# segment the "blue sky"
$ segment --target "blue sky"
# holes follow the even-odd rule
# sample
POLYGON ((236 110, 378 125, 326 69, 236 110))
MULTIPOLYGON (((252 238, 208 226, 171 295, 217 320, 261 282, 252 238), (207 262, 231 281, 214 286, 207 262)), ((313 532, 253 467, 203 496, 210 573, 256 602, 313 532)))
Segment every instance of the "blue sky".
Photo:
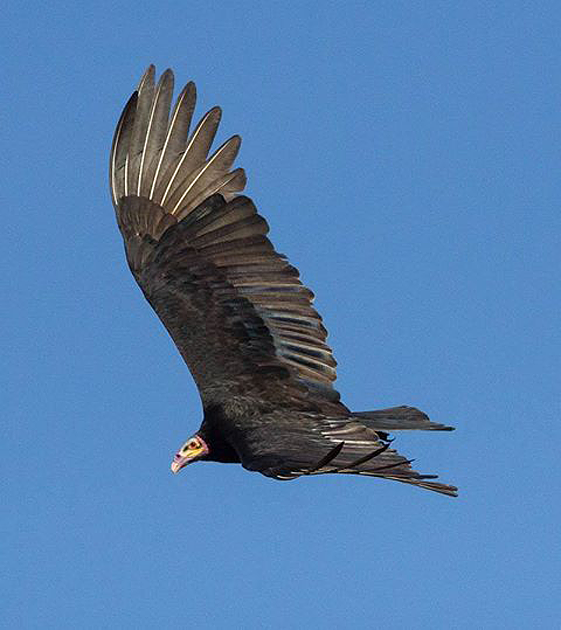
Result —
POLYGON ((559 186, 561 95, 558 3, 523 2, 175 3, 98 2, 91 5, 11 3, 4 12, 11 25, 2 40, 4 217, 2 296, 3 395, 1 570, 1 625, 11 628, 344 628, 552 628, 559 619, 559 519, 559 186), (237 132, 244 138, 239 161, 249 176, 247 191, 272 226, 271 236, 313 289, 339 363, 338 387, 347 405, 358 410, 410 403, 458 429, 455 433, 400 435, 398 445, 421 469, 461 486, 456 501, 388 481, 331 476, 280 484, 232 465, 198 464, 173 477, 168 468, 173 451, 200 425, 200 402, 189 373, 128 272, 108 193, 107 164, 113 129, 121 109, 147 64, 174 68, 178 85, 195 79, 199 93, 198 115, 217 103, 225 110, 218 142, 237 132))

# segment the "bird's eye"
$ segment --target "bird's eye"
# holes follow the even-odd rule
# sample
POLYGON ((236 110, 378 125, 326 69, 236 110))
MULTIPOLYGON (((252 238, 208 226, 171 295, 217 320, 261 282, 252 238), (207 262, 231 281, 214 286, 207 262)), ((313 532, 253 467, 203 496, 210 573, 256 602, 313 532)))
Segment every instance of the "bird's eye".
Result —
POLYGON ((189 443, 189 448, 192 449, 196 449, 198 447, 198 443, 195 441, 193 441, 189 443))

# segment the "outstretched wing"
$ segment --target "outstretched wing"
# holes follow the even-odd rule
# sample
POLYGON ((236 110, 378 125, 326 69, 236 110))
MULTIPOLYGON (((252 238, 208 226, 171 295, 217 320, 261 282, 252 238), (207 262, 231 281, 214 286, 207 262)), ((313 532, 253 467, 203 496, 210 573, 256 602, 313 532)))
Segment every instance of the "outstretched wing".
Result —
POLYGON ((328 409, 334 414, 347 412, 332 384, 336 377, 334 357, 325 342, 326 332, 312 304, 313 294, 300 282, 298 271, 274 248, 266 236, 269 228, 249 198, 234 195, 246 185, 243 169, 230 170, 239 149, 240 138, 236 135, 207 157, 221 116, 218 107, 210 110, 189 136, 189 126, 195 104, 195 88, 191 82, 183 89, 170 116, 174 77, 169 69, 154 86, 154 69, 151 65, 127 105, 117 126, 111 154, 110 182, 118 223, 124 238, 128 262, 136 280, 167 329, 192 373, 206 406, 236 395, 328 409))
POLYGON ((376 477, 398 481, 451 496, 457 496, 457 487, 433 481, 438 475, 419 473, 411 468, 412 460, 407 459, 391 448, 387 435, 364 425, 361 421, 336 418, 315 417, 308 415, 295 425, 288 417, 277 417, 265 439, 248 440, 242 453, 242 464, 247 468, 280 480, 290 480, 301 476, 336 473, 376 477))

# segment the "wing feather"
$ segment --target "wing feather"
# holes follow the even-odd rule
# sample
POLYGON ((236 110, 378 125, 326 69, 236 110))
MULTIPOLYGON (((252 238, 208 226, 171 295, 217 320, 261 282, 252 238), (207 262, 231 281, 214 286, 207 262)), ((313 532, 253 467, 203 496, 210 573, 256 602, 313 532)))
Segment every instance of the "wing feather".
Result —
POLYGON ((162 75, 156 88, 150 110, 139 169, 139 179, 136 195, 148 196, 151 189, 152 182, 155 177, 155 173, 166 135, 173 91, 174 81, 173 73, 168 69, 162 75))
POLYGON ((230 170, 240 147, 240 139, 237 135, 229 139, 209 158, 208 154, 216 134, 221 115, 220 107, 212 108, 199 123, 190 137, 189 130, 196 100, 196 89, 192 81, 183 88, 170 115, 174 78, 170 69, 166 70, 155 87, 155 68, 151 65, 142 77, 137 90, 130 99, 121 117, 114 137, 110 164, 111 176, 110 181, 113 201, 116 206, 122 197, 135 195, 155 201, 167 212, 182 218, 213 194, 220 193, 228 200, 244 188, 246 181, 243 169, 230 170))
POLYGON ((180 155, 170 166, 159 189, 155 191, 154 200, 172 213, 173 207, 168 201, 174 194, 184 181, 188 181, 190 175, 204 164, 217 131, 221 116, 221 109, 216 107, 208 111, 201 120, 190 138, 185 149, 180 155))
POLYGON ((213 156, 196 169, 190 172, 188 176, 183 180, 169 200, 169 206, 172 208, 171 213, 182 219, 188 213, 189 208, 193 207, 192 203, 182 212, 186 198, 196 199, 198 195, 208 187, 210 183, 225 172, 229 171, 236 157, 240 147, 241 139, 239 136, 233 136, 222 145, 213 155, 213 156))
POLYGON ((141 177, 141 172, 140 168, 142 159, 144 152, 145 139, 149 130, 150 115, 154 92, 154 79, 155 69, 153 65, 150 65, 140 82, 138 90, 138 99, 127 158, 127 188, 124 194, 138 194, 138 188, 141 177))
POLYGON ((194 83, 189 82, 182 90, 177 100, 170 120, 160 156, 159 156, 153 177, 152 183, 148 197, 153 200, 156 187, 160 181, 161 175, 167 171, 172 161, 184 151, 188 137, 190 125, 196 102, 196 89, 194 83))
POLYGON ((281 480, 294 479, 301 476, 325 474, 350 474, 394 480, 450 496, 457 496, 457 490, 455 486, 432 481, 437 475, 419 473, 410 466, 412 462, 390 447, 391 442, 369 427, 356 420, 302 415, 296 429, 281 418, 269 426, 275 429, 263 436, 262 429, 259 441, 248 440, 246 450, 241 454, 244 467, 281 480))
POLYGON ((316 404, 335 405, 335 410, 345 411, 332 384, 336 377, 335 360, 325 340, 327 334, 312 303, 314 294, 300 282, 298 270, 274 249, 267 236, 270 227, 247 197, 233 195, 246 185, 243 169, 231 170, 242 140, 235 135, 208 157, 222 113, 218 107, 209 110, 188 137, 195 100, 195 86, 189 83, 181 93, 170 117, 174 74, 166 70, 155 87, 154 68, 150 66, 141 80, 136 96, 127 105, 116 130, 111 159, 111 185, 120 228, 123 233, 129 264, 141 288, 163 322, 192 371, 203 397, 214 395, 220 385, 243 392, 265 389, 278 400, 316 399, 316 404))
POLYGON ((137 106, 138 94, 135 92, 130 98, 125 107, 119 120, 114 137, 110 159, 110 184, 113 203, 116 209, 119 200, 126 194, 127 187, 126 180, 126 164, 131 135, 137 106))

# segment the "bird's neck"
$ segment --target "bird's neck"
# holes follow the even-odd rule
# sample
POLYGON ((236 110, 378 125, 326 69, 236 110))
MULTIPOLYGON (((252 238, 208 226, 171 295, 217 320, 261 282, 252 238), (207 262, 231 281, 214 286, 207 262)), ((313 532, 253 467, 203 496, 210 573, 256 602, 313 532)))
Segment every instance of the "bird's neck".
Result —
POLYGON ((237 453, 229 442, 227 433, 224 429, 228 426, 228 422, 223 418, 222 409, 211 407, 213 408, 205 409, 204 419, 198 433, 207 444, 209 448, 209 452, 205 459, 223 463, 240 463, 240 459, 237 453))

